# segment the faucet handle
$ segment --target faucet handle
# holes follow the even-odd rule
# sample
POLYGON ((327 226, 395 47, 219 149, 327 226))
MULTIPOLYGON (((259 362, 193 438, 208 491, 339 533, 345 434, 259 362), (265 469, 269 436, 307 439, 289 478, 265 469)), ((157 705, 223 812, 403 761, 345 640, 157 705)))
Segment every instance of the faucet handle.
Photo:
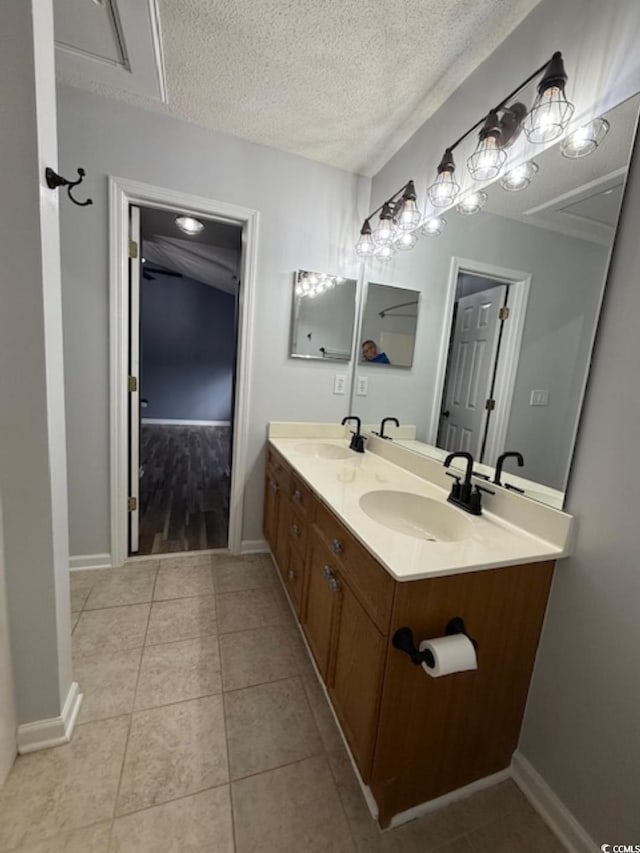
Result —
POLYGON ((452 472, 446 471, 446 475, 454 479, 455 482, 452 484, 451 491, 449 496, 455 499, 459 499, 461 486, 460 481, 461 477, 452 472))

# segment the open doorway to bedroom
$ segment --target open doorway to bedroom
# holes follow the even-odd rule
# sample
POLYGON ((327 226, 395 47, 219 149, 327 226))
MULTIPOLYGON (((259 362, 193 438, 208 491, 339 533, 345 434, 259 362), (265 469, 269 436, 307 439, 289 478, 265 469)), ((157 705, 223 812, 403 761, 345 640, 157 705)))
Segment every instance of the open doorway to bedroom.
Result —
POLYGON ((130 205, 131 246, 137 245, 130 257, 129 404, 129 490, 130 500, 128 556, 228 548, 238 319, 240 299, 242 251, 242 226, 232 222, 139 205, 130 205))

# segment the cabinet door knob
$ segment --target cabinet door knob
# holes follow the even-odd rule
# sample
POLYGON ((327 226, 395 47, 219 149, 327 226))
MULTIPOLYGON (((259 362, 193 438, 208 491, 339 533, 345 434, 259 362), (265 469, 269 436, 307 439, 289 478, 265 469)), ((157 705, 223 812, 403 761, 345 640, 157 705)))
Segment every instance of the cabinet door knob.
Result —
POLYGON ((340 554, 343 550, 343 546, 339 539, 333 539, 331 545, 332 551, 336 554, 340 554))
POLYGON ((329 580, 329 588, 332 593, 337 593, 341 588, 339 580, 333 576, 329 580))
POLYGON ((291 531, 294 537, 299 538, 300 536, 300 529, 298 525, 294 523, 291 527, 291 531))
POLYGON ((330 566, 325 564, 322 571, 323 577, 326 579, 330 579, 332 576, 332 571, 330 566))
POLYGON ((296 489, 294 492, 292 497, 294 501, 299 502, 301 501, 301 494, 300 490, 296 489))
POLYGON ((294 581, 296 577, 296 572, 292 569, 291 568, 288 572, 288 577, 289 581, 294 581))
POLYGON ((274 494, 275 493, 278 491, 278 484, 274 481, 272 481, 270 485, 271 490, 274 494))

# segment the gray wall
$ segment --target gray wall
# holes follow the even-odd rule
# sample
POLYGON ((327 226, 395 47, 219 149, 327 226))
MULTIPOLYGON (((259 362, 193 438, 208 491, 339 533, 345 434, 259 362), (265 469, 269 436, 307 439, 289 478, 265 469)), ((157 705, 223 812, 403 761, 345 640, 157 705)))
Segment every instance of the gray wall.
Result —
POLYGON ((141 318, 140 347, 140 397, 148 400, 148 405, 141 412, 143 418, 164 419, 215 420, 230 421, 232 414, 233 373, 235 354, 235 299, 233 295, 185 277, 180 278, 154 273, 154 279, 141 279, 140 296, 141 318))
POLYGON ((243 540, 262 540, 262 502, 266 425, 269 420, 308 420, 339 421, 347 412, 348 396, 332 395, 335 364, 288 359, 292 272, 298 268, 329 271, 356 279, 358 270, 353 250, 354 232, 367 210, 370 181, 340 170, 182 122, 83 91, 63 87, 58 91, 61 173, 72 173, 79 164, 87 169, 87 192, 95 201, 89 210, 61 204, 61 218, 66 404, 69 456, 70 549, 73 555, 109 553, 109 337, 108 174, 194 194, 260 211, 252 371, 250 382, 248 469, 245 483, 243 540))
MULTIPOLYGON (((636 232, 640 214, 640 163, 636 162, 624 205, 569 490, 568 509, 578 520, 575 556, 558 564, 521 739, 522 753, 598 843, 637 843, 640 839, 640 740, 638 732, 640 645, 637 494, 640 477, 640 458, 634 444, 640 413, 640 398, 636 392, 640 345, 637 327, 640 314, 640 248, 636 232)), ((374 204, 404 183, 408 176, 422 174, 425 162, 437 163, 448 137, 464 130, 480 103, 498 102, 506 80, 518 80, 558 46, 565 54, 579 113, 592 102, 597 115, 640 90, 640 17, 635 0, 614 0, 605 4, 594 0, 543 0, 526 20, 447 102, 447 122, 420 130, 387 166, 374 186, 374 204)))

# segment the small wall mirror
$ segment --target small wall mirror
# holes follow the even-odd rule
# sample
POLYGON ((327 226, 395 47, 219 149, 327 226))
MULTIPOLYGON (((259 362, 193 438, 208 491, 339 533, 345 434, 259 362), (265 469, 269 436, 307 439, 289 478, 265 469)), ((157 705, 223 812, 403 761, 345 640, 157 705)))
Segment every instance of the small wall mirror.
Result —
POLYGON ((299 269, 294 273, 290 357, 322 360, 349 361, 351 356, 356 304, 356 280, 335 275, 299 269))
POLYGON ((359 360, 363 363, 380 366, 411 367, 413 363, 418 312, 420 295, 418 291, 376 283, 368 282, 366 293, 366 303, 361 327, 359 360))

